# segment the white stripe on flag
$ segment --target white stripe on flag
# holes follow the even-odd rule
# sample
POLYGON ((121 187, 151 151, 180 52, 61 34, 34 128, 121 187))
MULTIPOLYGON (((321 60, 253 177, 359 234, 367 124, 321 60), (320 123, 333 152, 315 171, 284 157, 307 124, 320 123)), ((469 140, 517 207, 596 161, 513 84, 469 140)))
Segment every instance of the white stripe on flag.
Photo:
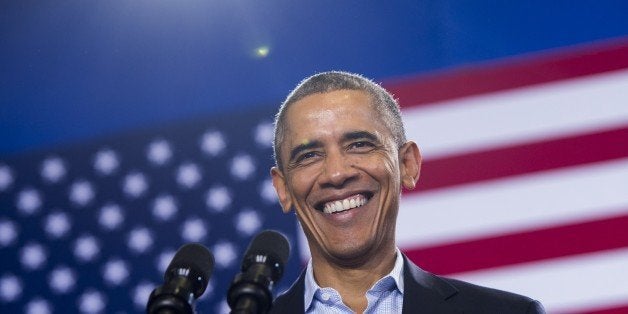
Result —
POLYGON ((406 104, 403 112, 408 138, 418 143, 424 158, 431 159, 448 155, 493 148, 506 145, 542 140, 547 138, 611 128, 628 124, 628 69, 608 73, 506 91, 436 103, 429 106, 412 107, 412 104, 406 104))
POLYGON ((579 312, 587 308, 601 308, 616 304, 626 304, 628 300, 628 254, 628 248, 581 255, 500 268, 466 273, 453 276, 459 279, 481 285, 523 294, 541 301, 549 313, 566 312, 579 312))
POLYGON ((402 197, 397 225, 397 243, 402 248, 414 248, 446 242, 458 241, 481 236, 488 236, 534 228, 545 227, 589 219, 601 218, 627 212, 628 208, 628 158, 617 160, 526 175, 438 190, 421 193, 411 193, 402 197))

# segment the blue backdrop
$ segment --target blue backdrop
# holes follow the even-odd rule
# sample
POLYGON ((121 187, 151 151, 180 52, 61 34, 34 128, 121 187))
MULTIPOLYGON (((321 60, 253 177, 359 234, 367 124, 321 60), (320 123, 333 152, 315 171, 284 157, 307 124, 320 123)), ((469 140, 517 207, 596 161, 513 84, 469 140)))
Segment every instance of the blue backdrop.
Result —
POLYGON ((621 1, 530 1, 520 2, 498 1, 386 1, 366 4, 362 1, 189 1, 143 0, 69 1, 3 1, 0 7, 0 154, 4 155, 89 138, 100 135, 225 111, 244 110, 254 106, 275 106, 300 79, 315 72, 332 69, 355 71, 378 80, 430 72, 529 53, 628 35, 628 3, 621 1))

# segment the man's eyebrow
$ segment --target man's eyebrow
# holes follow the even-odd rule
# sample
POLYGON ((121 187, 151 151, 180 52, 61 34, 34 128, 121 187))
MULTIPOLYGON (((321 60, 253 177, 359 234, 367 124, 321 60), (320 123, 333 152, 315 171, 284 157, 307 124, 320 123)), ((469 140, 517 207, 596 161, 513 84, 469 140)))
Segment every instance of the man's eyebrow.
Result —
MULTIPOLYGON (((342 141, 346 141, 364 139, 370 140, 374 142, 379 142, 379 138, 374 134, 370 132, 366 131, 354 131, 345 133, 342 137, 342 141)), ((321 142, 317 140, 310 141, 304 141, 304 143, 298 145, 290 150, 290 154, 289 159, 291 161, 298 155, 302 152, 313 148, 317 148, 323 146, 321 142)))
POLYGON ((316 140, 314 141, 305 141, 304 143, 300 144, 292 149, 290 152, 290 156, 289 161, 293 160, 297 155, 303 151, 314 148, 323 146, 321 142, 316 140))
POLYGON ((367 139, 375 142, 379 142, 379 138, 374 134, 370 132, 366 131, 352 131, 354 132, 349 132, 344 134, 343 136, 343 140, 345 141, 350 140, 367 139))

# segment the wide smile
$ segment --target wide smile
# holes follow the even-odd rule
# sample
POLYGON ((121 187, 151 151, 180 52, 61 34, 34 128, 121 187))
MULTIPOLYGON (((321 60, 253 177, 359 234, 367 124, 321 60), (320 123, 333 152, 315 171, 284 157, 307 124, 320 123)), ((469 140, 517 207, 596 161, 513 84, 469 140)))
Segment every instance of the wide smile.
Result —
POLYGON ((363 206, 368 203, 371 198, 374 194, 367 192, 363 193, 354 194, 345 198, 327 201, 318 203, 315 207, 318 210, 326 214, 334 214, 344 212, 356 208, 363 206))

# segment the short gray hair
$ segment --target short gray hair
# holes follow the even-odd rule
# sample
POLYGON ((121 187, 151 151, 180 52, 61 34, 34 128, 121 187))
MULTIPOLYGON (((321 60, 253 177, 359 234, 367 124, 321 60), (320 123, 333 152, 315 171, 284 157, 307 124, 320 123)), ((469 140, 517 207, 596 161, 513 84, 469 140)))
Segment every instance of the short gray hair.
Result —
POLYGON ((385 124, 389 129, 397 146, 400 147, 406 142, 406 136, 399 106, 397 102, 392 95, 378 84, 361 75, 347 72, 337 71, 330 71, 316 74, 309 77, 300 82, 292 92, 287 97, 281 105, 275 117, 274 128, 274 137, 273 146, 275 163, 280 170, 283 170, 281 160, 281 146, 284 140, 286 129, 285 122, 285 118, 288 107, 292 104, 310 95, 329 92, 339 90, 356 90, 363 91, 370 95, 373 104, 376 109, 381 112, 385 124))

